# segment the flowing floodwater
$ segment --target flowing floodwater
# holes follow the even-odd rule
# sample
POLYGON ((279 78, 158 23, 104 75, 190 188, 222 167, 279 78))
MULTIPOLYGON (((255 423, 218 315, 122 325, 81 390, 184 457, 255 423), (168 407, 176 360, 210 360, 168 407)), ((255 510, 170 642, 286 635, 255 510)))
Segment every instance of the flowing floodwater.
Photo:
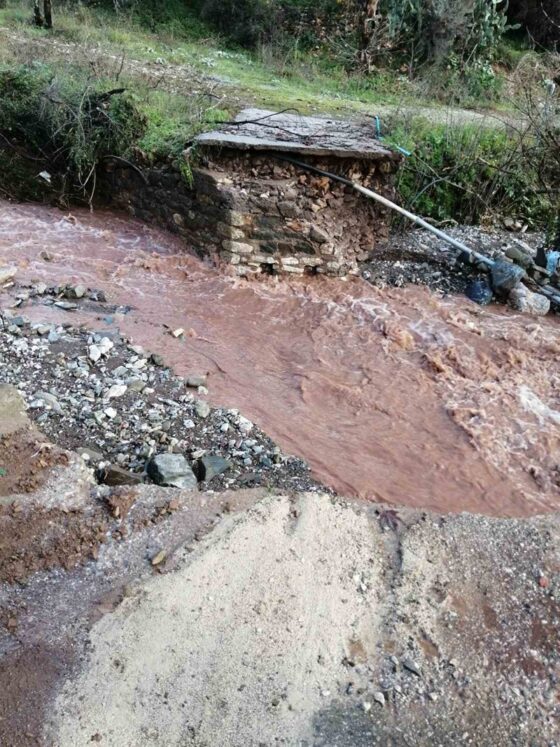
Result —
MULTIPOLYGON (((41 280, 57 285, 76 281, 105 291, 109 303, 132 307, 129 313, 115 314, 112 322, 136 343, 162 354, 180 375, 208 371, 211 402, 238 409, 272 436, 284 450, 306 458, 316 476, 343 494, 391 503, 449 511, 467 510, 500 515, 522 515, 557 509, 560 504, 560 425, 559 320, 554 316, 536 320, 499 307, 481 309, 463 298, 439 298, 423 288, 377 289, 358 279, 347 282, 332 279, 244 281, 221 272, 188 254, 176 238, 126 217, 75 210, 71 214, 36 205, 0 204, 0 260, 17 264, 19 283, 41 280), (186 337, 176 340, 168 331, 182 326, 186 337)), ((74 321, 76 316, 52 307, 38 306, 24 309, 35 318, 74 321)), ((105 328, 111 321, 99 317, 93 306, 79 315, 85 323, 105 328)))

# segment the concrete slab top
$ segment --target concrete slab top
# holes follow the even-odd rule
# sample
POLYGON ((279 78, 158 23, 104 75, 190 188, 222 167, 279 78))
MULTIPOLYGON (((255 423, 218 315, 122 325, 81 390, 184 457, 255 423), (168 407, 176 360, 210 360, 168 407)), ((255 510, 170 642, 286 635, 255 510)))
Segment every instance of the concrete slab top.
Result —
POLYGON ((373 121, 345 121, 319 117, 305 116, 295 113, 276 113, 271 111, 256 109, 246 109, 237 116, 234 122, 224 123, 219 130, 202 134, 195 141, 204 146, 228 148, 243 150, 289 152, 295 154, 319 155, 368 160, 398 159, 399 155, 386 148, 375 136, 375 127, 373 121))

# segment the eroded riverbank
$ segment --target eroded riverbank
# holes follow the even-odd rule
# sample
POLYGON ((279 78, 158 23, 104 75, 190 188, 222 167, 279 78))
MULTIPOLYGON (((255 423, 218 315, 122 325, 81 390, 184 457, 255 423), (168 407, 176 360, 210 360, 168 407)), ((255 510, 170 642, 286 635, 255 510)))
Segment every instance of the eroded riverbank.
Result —
POLYGON ((181 376, 196 370, 208 372, 209 397, 214 404, 237 408, 289 452, 307 460, 318 479, 342 493, 389 503, 447 511, 472 511, 497 515, 529 515, 559 508, 558 427, 560 408, 557 361, 560 350, 558 317, 533 320, 496 306, 482 310, 461 297, 440 297, 423 288, 380 289, 359 280, 343 283, 336 280, 244 282, 220 273, 187 254, 175 238, 131 220, 110 214, 75 211, 70 215, 46 207, 0 203, 0 259, 18 265, 18 283, 30 285, 38 280, 54 285, 77 282, 102 290, 116 311, 102 316, 86 304, 71 313, 43 303, 27 304, 24 313, 37 320, 78 321, 101 328, 111 325, 148 350, 158 350, 181 376), (179 327, 186 329, 185 337, 177 340, 168 332, 179 327))

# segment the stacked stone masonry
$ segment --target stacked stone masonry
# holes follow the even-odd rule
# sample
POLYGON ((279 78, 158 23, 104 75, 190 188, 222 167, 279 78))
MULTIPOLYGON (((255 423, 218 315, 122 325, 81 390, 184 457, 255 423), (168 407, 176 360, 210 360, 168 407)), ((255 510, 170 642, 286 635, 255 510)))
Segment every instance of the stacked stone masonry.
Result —
MULTIPOLYGON (((156 223, 181 235, 200 256, 208 256, 232 265, 239 276, 257 273, 302 275, 313 274, 344 276, 357 273, 359 262, 370 256, 377 242, 387 237, 389 218, 384 208, 360 195, 350 187, 325 177, 314 175, 282 160, 275 154, 223 148, 205 153, 201 164, 188 177, 177 167, 169 164, 145 170, 147 184, 143 184, 135 172, 116 165, 108 176, 111 200, 143 220, 156 223)), ((303 160, 310 165, 342 176, 391 197, 394 172, 399 164, 397 156, 361 160, 331 156, 313 156, 306 154, 303 160)))

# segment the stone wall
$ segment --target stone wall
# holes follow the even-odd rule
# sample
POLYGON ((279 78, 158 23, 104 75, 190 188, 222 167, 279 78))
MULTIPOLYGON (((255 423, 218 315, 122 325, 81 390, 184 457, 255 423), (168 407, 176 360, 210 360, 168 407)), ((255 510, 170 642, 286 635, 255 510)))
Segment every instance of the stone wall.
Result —
MULTIPOLYGON (((153 168, 146 172, 147 184, 133 171, 116 165, 108 176, 112 202, 144 220, 156 223, 180 234, 198 254, 211 256, 233 265, 239 275, 265 272, 271 274, 324 274, 340 276, 356 273, 359 261, 367 259, 380 239, 387 238, 388 217, 383 208, 361 196, 349 187, 324 177, 314 175, 266 154, 223 150, 209 155, 193 173, 191 181, 170 164, 153 168)), ((305 161, 318 168, 336 173, 387 195, 392 196, 392 176, 398 165, 398 158, 373 161, 305 156, 305 161)))

